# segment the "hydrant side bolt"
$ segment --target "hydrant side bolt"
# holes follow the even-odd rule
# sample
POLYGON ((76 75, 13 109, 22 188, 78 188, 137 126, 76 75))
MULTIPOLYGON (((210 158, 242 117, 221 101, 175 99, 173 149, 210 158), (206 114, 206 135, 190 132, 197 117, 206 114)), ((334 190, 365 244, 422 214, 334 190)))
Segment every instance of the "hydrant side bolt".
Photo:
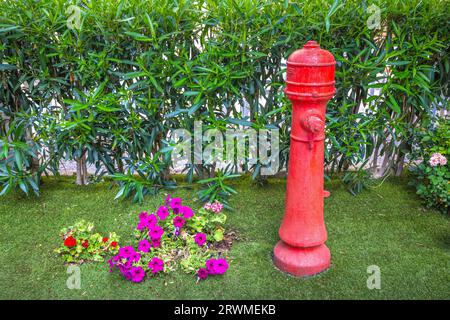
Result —
POLYGON ((330 252, 325 243, 327 235, 323 218, 323 198, 329 196, 329 192, 324 190, 324 165, 325 111, 327 102, 335 93, 334 80, 335 60, 331 53, 320 48, 319 44, 314 41, 308 41, 303 48, 291 54, 287 62, 287 75, 285 92, 292 103, 292 118, 291 139, 288 172, 285 213, 279 230, 280 240, 274 249, 274 263, 281 270, 296 276, 310 276, 325 270, 330 266, 330 252))

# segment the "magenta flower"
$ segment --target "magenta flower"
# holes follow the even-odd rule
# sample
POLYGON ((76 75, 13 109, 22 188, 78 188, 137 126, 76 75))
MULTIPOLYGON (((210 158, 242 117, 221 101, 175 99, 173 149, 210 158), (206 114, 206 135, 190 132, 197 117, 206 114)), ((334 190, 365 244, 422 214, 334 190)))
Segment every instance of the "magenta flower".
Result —
POLYGON ((161 246, 161 238, 153 240, 152 241, 152 247, 156 248, 161 246))
POLYGON ((206 267, 207 269, 209 274, 223 274, 227 271, 228 267, 228 264, 225 259, 210 259, 206 261, 206 267))
POLYGON ((157 215, 151 214, 150 215, 149 214, 145 220, 143 220, 143 221, 148 229, 151 229, 157 224, 158 220, 156 216, 157 215))
POLYGON ((216 259, 210 259, 205 262, 206 268, 209 274, 213 275, 216 274, 216 259))
POLYGON ((197 272, 197 275, 199 279, 203 280, 207 278, 208 276, 208 270, 204 268, 200 268, 197 272))
POLYGON ((170 201, 170 206, 173 210, 174 208, 175 207, 180 207, 182 203, 182 199, 180 198, 172 198, 170 201))
POLYGON ((174 206, 172 209, 172 210, 174 214, 177 214, 181 213, 182 210, 182 206, 174 206))
POLYGON ((117 256, 114 256, 110 259, 108 260, 109 268, 110 266, 109 271, 110 272, 112 272, 114 267, 115 266, 119 265, 119 261, 120 259, 119 255, 115 255, 117 256))
POLYGON ((128 268, 124 266, 119 266, 119 269, 123 276, 128 280, 132 280, 132 274, 130 268, 128 268))
POLYGON ((146 223, 144 221, 140 221, 136 227, 137 230, 142 231, 147 227, 146 223))
POLYGON ((181 212, 183 216, 185 219, 189 219, 194 216, 194 212, 193 211, 190 207, 186 206, 182 206, 181 208, 181 212))
POLYGON ((156 257, 154 257, 148 264, 148 268, 151 270, 153 274, 155 274, 161 271, 163 271, 164 267, 164 261, 156 257))
POLYGON ((133 262, 137 262, 139 261, 141 257, 139 253, 135 252, 131 253, 129 257, 129 261, 133 262))
POLYGON ((139 251, 147 253, 149 250, 151 246, 151 245, 148 240, 144 239, 145 240, 140 241, 138 245, 138 249, 139 251))
POLYGON ((149 231, 149 235, 152 240, 155 240, 160 239, 164 232, 163 228, 157 225, 156 225, 149 231))
POLYGON ((131 268, 132 264, 132 262, 130 258, 126 258, 126 260, 124 263, 122 260, 121 265, 122 266, 127 269, 131 268))
POLYGON ((130 271, 131 281, 136 282, 140 282, 144 279, 145 275, 145 272, 142 267, 132 267, 130 271))
POLYGON ((165 206, 160 206, 157 211, 157 214, 160 220, 165 220, 169 214, 169 211, 167 207, 165 206))
POLYGON ((181 218, 183 217, 178 216, 173 219, 173 225, 177 228, 182 228, 185 222, 185 219, 181 218))
POLYGON ((225 259, 217 259, 215 263, 215 266, 216 274, 224 274, 228 269, 228 264, 225 259))
POLYGON ((128 258, 134 251, 133 247, 129 246, 124 246, 126 247, 121 247, 118 254, 119 258, 128 258))
POLYGON ((194 239, 198 246, 202 246, 206 241, 206 234, 202 233, 197 233, 194 238, 194 239))
POLYGON ((147 217, 148 213, 147 211, 142 211, 139 215, 139 219, 142 220, 143 220, 147 217))

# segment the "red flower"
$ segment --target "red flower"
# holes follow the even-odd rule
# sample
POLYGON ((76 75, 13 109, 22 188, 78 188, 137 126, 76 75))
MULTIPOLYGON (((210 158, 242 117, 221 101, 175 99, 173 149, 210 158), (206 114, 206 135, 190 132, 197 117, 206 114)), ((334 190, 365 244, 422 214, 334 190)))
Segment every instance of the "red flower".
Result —
POLYGON ((88 240, 85 240, 82 244, 83 247, 86 248, 87 248, 89 244, 88 240))
POLYGON ((76 239, 71 236, 67 237, 64 241, 64 246, 69 247, 74 247, 76 244, 76 239))
POLYGON ((109 238, 107 237, 103 237, 103 240, 102 238, 103 243, 104 243, 108 242, 109 238))
POLYGON ((111 246, 114 247, 118 246, 117 245, 117 242, 113 241, 112 243, 111 241, 111 246))

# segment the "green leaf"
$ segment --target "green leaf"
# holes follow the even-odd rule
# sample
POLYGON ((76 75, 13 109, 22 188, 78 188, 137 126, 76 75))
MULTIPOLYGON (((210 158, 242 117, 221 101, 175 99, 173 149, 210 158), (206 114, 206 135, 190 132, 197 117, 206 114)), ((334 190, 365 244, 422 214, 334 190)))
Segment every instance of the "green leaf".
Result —
POLYGON ((189 110, 188 113, 189 117, 190 116, 196 112, 203 104, 204 100, 200 100, 200 101, 194 104, 193 105, 189 110))
POLYGON ((335 0, 327 14, 325 21, 326 31, 329 32, 330 28, 330 19, 339 8, 343 6, 343 3, 339 4, 340 0, 335 0))
POLYGON ((130 36, 135 39, 135 40, 144 42, 148 42, 152 41, 152 39, 143 35, 139 33, 134 32, 130 32, 126 31, 128 32, 124 32, 125 34, 130 36))
POLYGON ((3 196, 7 194, 7 192, 8 194, 11 188, 11 184, 9 183, 7 183, 3 185, 3 188, 1 192, 0 191, 0 196, 3 196))
POLYGON ((220 242, 218 241, 222 241, 224 237, 223 230, 219 229, 217 229, 214 233, 213 238, 214 236, 215 241, 220 242))
POLYGON ((195 91, 185 91, 183 94, 183 95, 188 96, 196 96, 201 92, 195 91))
POLYGON ((164 91, 158 84, 156 80, 153 76, 149 75, 149 78, 151 82, 160 93, 164 93, 164 91))
POLYGON ((180 114, 183 113, 187 112, 190 110, 188 109, 179 109, 175 111, 167 114, 164 116, 167 118, 171 118, 175 117, 180 114))
POLYGON ((401 109, 394 97, 391 94, 389 97, 389 101, 387 101, 388 106, 395 112, 399 114, 401 114, 401 109))
POLYGON ((27 185, 23 180, 19 180, 19 186, 22 191, 27 195, 29 194, 29 190, 27 185))
POLYGON ((39 196, 39 187, 33 178, 34 177, 29 177, 27 180, 36 195, 39 196))
POLYGON ((23 170, 23 158, 22 153, 18 150, 14 150, 15 159, 16 165, 17 163, 18 170, 23 170))
POLYGON ((80 111, 88 108, 89 106, 89 105, 76 100, 66 99, 62 100, 67 104, 71 106, 70 110, 74 112, 80 111))

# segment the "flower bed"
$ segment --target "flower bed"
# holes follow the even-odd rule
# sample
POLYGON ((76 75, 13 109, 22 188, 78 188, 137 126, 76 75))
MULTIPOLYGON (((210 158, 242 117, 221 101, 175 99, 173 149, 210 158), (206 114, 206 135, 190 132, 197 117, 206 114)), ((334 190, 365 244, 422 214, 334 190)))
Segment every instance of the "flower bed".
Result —
POLYGON ((162 273, 168 273, 180 269, 185 272, 197 275, 197 281, 205 279, 209 276, 224 274, 228 268, 228 263, 223 256, 225 251, 217 249, 216 244, 224 239, 224 225, 227 217, 222 211, 223 205, 217 202, 212 204, 208 203, 195 214, 192 208, 182 205, 182 198, 173 198, 169 195, 165 200, 164 205, 160 206, 154 213, 140 212, 135 232, 136 246, 127 246, 120 248, 119 253, 109 260, 110 272, 117 268, 126 279, 135 282, 142 282, 147 275, 156 276, 162 273))

